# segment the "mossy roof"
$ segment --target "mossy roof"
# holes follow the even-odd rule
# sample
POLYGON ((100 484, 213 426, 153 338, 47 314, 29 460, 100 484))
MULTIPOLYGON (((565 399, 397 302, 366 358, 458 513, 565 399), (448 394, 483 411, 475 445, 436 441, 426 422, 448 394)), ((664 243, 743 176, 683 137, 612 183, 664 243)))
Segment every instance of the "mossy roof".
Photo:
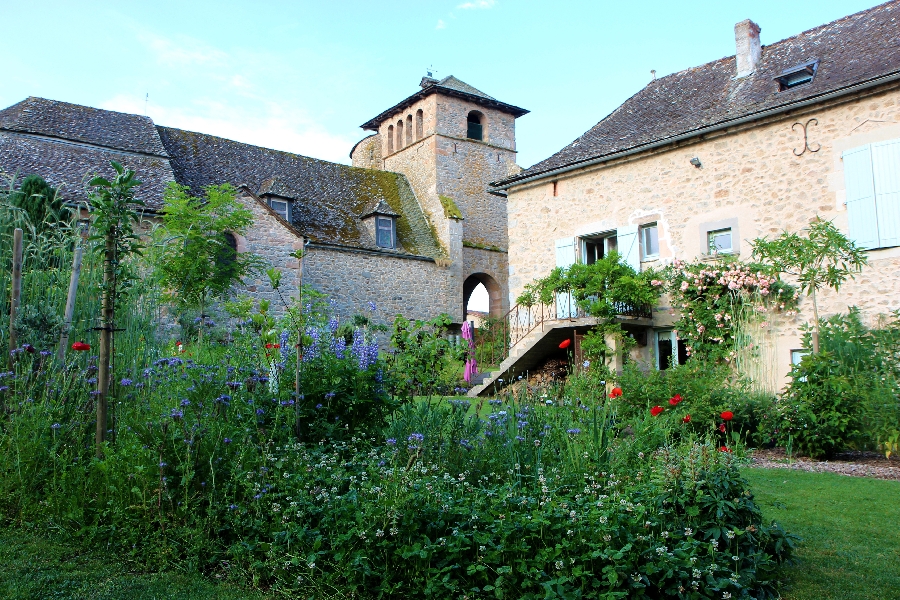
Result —
POLYGON ((397 173, 358 168, 277 150, 242 143, 210 135, 166 127, 157 127, 160 137, 170 157, 176 181, 198 194, 205 185, 227 183, 235 185, 245 184, 260 195, 273 194, 293 200, 292 222, 299 232, 314 242, 374 250, 380 250, 362 223, 361 218, 382 201, 398 216, 397 233, 401 252, 434 258, 441 256, 442 252, 430 225, 405 177, 397 173))

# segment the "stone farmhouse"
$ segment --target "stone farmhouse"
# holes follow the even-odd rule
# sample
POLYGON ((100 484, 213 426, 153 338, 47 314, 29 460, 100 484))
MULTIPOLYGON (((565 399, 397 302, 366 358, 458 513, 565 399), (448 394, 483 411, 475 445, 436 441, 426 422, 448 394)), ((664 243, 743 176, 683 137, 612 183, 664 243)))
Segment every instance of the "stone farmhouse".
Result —
MULTIPOLYGON (((817 216, 833 221, 845 234, 869 250, 869 266, 837 294, 822 294, 818 302, 824 315, 847 311, 849 305, 858 305, 869 318, 900 308, 900 20, 900 2, 892 1, 769 45, 761 45, 759 25, 748 20, 735 25, 736 54, 654 80, 571 144, 530 168, 494 182, 490 191, 508 196, 510 299, 516 298, 526 284, 559 266, 588 261, 615 247, 638 270, 676 260, 713 259, 716 251, 749 257, 753 238, 800 230, 817 216)), ((562 339, 585 327, 566 306, 555 306, 527 322, 531 332, 515 337, 511 355, 476 394, 498 378, 515 376, 533 365, 562 339)), ((651 315, 622 317, 639 344, 634 357, 662 368, 685 359, 684 345, 673 331, 673 316, 665 298, 651 315)), ((801 350, 800 326, 811 319, 810 303, 804 300, 799 317, 781 319, 768 349, 778 385, 801 350)))
MULTIPOLYGON (((461 325, 469 295, 482 282, 491 297, 491 315, 501 316, 507 307, 507 256, 506 199, 487 193, 488 183, 519 171, 515 163, 515 119, 528 111, 501 102, 451 76, 441 80, 424 77, 419 91, 362 125, 374 133, 358 143, 351 152, 353 167, 155 124, 146 117, 32 97, 0 111, 0 172, 22 176, 36 172, 60 190, 67 203, 78 204, 87 201, 86 181, 96 174, 110 175, 109 161, 115 160, 134 170, 143 183, 138 189, 148 223, 159 218, 165 186, 173 180, 199 195, 205 185, 229 183, 239 189, 239 199, 254 212, 255 223, 247 236, 229 235, 237 251, 254 251, 283 272, 282 285, 294 296, 300 280, 325 293, 336 303, 338 313, 348 318, 374 302, 377 322, 391 323, 398 312, 413 319, 429 319, 445 312, 461 325), (305 246, 307 253, 301 262, 291 255, 305 246)), ((259 298, 276 299, 266 277, 246 282, 244 291, 259 298)))

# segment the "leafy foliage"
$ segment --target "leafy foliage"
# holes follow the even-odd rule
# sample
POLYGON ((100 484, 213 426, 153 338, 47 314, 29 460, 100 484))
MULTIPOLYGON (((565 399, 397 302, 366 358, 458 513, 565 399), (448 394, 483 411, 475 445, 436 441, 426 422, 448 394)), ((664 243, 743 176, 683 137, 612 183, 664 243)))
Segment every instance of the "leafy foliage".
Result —
POLYGON ((759 238, 752 242, 754 257, 773 266, 778 272, 795 276, 800 289, 812 297, 816 335, 813 339, 813 351, 819 351, 817 336, 819 319, 816 293, 825 286, 838 292, 843 283, 867 264, 866 252, 840 232, 833 223, 817 217, 810 223, 805 236, 795 232, 785 232, 771 240, 759 238))
POLYGON ((33 174, 25 177, 20 184, 19 188, 10 194, 8 200, 10 204, 22 210, 27 214, 29 222, 34 226, 38 234, 51 229, 64 219, 63 201, 57 190, 49 185, 40 175, 33 174))
POLYGON ((455 344, 446 336, 447 328, 451 322, 449 315, 442 315, 429 321, 416 320, 411 321, 399 315, 394 323, 390 344, 393 351, 388 362, 395 394, 410 399, 414 396, 431 396, 435 394, 451 394, 459 381, 460 375, 459 364, 465 352, 465 346, 455 344))
POLYGON ((187 187, 172 183, 166 190, 164 200, 163 228, 157 230, 156 243, 155 268, 163 287, 169 290, 170 299, 183 308, 199 308, 202 313, 212 300, 227 298, 235 284, 261 267, 260 259, 251 253, 238 253, 228 242, 225 234, 244 234, 252 224, 252 213, 235 199, 236 190, 228 184, 206 186, 203 199, 191 196, 187 187))
MULTIPOLYGON (((897 450, 897 443, 900 436, 900 363, 896 351, 900 343, 900 324, 897 313, 880 327, 871 329, 865 326, 857 309, 853 309, 846 315, 835 315, 821 322, 820 353, 807 355, 790 371, 791 382, 775 404, 773 413, 765 418, 765 433, 779 445, 792 447, 801 453, 814 457, 829 457, 846 448, 877 448, 889 455, 897 450)), ((811 350, 811 336, 808 330, 804 339, 804 346, 811 350)))

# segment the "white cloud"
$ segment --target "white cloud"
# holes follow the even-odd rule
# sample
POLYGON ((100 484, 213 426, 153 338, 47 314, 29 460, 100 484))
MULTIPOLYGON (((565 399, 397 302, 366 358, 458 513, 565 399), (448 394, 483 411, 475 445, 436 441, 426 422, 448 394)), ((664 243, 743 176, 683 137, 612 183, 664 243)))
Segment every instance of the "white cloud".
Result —
MULTIPOLYGON (((237 105, 206 98, 196 98, 186 106, 163 106, 150 102, 147 108, 147 115, 157 124, 210 134, 242 142, 328 160, 347 163, 350 149, 355 141, 330 133, 323 127, 307 116, 302 108, 266 99, 237 105)), ((126 95, 118 95, 101 104, 101 108, 137 114, 144 114, 144 98, 126 95)))
POLYGON ((445 29, 446 25, 444 21, 441 19, 439 19, 436 25, 435 29, 439 30, 444 29, 445 29))
POLYGON ((492 8, 495 4, 497 0, 471 0, 461 4, 456 7, 459 9, 488 9, 492 8))
POLYGON ((226 63, 227 53, 196 39, 186 36, 179 36, 175 38, 169 38, 158 36, 145 32, 141 32, 138 38, 151 52, 159 63, 174 65, 201 65, 222 64, 226 63))

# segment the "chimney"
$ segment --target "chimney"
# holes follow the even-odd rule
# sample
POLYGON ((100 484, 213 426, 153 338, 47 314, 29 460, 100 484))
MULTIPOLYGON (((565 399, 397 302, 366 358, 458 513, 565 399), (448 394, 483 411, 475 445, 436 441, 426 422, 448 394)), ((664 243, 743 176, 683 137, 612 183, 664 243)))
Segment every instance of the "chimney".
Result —
POLYGON ((748 19, 735 24, 736 57, 737 69, 737 77, 740 78, 747 76, 753 73, 761 57, 761 48, 759 35, 760 31, 760 27, 752 21, 748 19))

